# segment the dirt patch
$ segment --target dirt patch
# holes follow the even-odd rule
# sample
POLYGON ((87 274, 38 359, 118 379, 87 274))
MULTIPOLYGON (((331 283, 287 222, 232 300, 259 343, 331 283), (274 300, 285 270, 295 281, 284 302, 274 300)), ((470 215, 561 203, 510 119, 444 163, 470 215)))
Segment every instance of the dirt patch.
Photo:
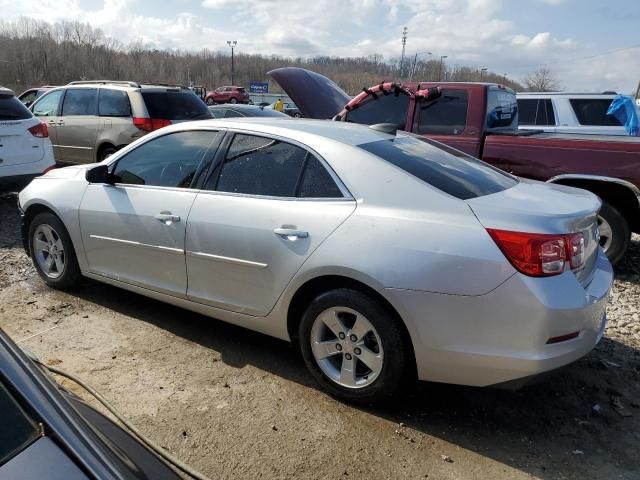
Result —
POLYGON ((286 343, 101 284, 90 282, 72 294, 53 291, 42 284, 20 246, 18 216, 14 198, 0 198, 0 327, 48 363, 77 374, 95 386, 151 438, 213 478, 270 478, 588 479, 640 479, 640 257, 640 238, 635 236, 630 253, 618 268, 605 338, 594 351, 580 361, 538 383, 515 392, 422 383, 386 408, 358 408, 335 401, 319 390, 297 357, 286 343))

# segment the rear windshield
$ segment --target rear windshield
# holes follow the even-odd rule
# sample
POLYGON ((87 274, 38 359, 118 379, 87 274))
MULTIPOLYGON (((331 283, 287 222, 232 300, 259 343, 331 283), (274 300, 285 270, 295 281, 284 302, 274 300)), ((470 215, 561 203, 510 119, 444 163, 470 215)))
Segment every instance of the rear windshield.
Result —
POLYGON ((174 120, 191 120, 211 118, 211 115, 205 103, 192 92, 146 92, 142 91, 142 96, 145 102, 150 118, 174 120))
POLYGON ((474 198, 499 192, 510 188, 518 183, 515 178, 491 166, 464 153, 431 140, 412 136, 408 137, 403 136, 388 140, 383 140, 357 145, 361 148, 377 156, 438 189, 448 194, 463 200, 474 198))
POLYGON ((23 120, 32 118, 32 113, 14 96, 0 95, 0 121, 15 120, 23 120))

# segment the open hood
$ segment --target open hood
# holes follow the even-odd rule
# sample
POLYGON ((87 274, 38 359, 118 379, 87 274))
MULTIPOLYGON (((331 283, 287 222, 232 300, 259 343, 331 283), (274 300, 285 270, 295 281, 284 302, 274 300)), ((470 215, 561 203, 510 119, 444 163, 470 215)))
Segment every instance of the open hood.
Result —
POLYGON ((298 107, 304 117, 316 119, 330 119, 340 112, 352 98, 340 88, 335 82, 320 74, 305 69, 294 67, 287 67, 273 70, 267 73, 275 80, 298 107))

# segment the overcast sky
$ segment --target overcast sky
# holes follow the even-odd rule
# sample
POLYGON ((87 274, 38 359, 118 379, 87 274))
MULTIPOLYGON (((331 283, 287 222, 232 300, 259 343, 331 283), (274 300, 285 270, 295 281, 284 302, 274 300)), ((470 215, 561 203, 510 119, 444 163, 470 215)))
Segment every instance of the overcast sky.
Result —
POLYGON ((387 58, 401 55, 401 28, 408 26, 407 54, 428 50, 436 57, 447 54, 449 63, 487 68, 520 81, 530 71, 546 64, 552 69, 564 89, 584 91, 616 90, 626 93, 634 92, 640 78, 640 0, 296 0, 19 0, 0 0, 2 19, 12 19, 24 15, 51 22, 63 19, 87 21, 125 44, 140 39, 146 44, 160 48, 228 50, 226 39, 237 39, 240 52, 302 56, 325 55, 355 56, 379 53, 387 58))

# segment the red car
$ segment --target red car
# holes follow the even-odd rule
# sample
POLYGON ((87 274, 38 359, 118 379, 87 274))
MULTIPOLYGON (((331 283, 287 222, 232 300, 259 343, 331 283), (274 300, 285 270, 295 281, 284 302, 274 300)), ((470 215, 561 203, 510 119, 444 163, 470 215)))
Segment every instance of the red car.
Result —
POLYGON ((518 130, 516 93, 505 86, 485 83, 443 82, 408 83, 403 85, 387 82, 367 88, 353 99, 325 76, 299 68, 289 67, 274 70, 268 73, 276 80, 307 118, 320 118, 364 124, 389 124, 396 128, 424 136, 452 147, 519 176, 586 189, 598 195, 604 203, 598 218, 601 245, 612 263, 619 262, 630 243, 631 232, 640 233, 640 137, 566 134, 518 130))
POLYGON ((211 92, 206 94, 205 101, 208 105, 212 105, 220 103, 249 103, 249 95, 243 87, 235 86, 222 86, 211 92))

